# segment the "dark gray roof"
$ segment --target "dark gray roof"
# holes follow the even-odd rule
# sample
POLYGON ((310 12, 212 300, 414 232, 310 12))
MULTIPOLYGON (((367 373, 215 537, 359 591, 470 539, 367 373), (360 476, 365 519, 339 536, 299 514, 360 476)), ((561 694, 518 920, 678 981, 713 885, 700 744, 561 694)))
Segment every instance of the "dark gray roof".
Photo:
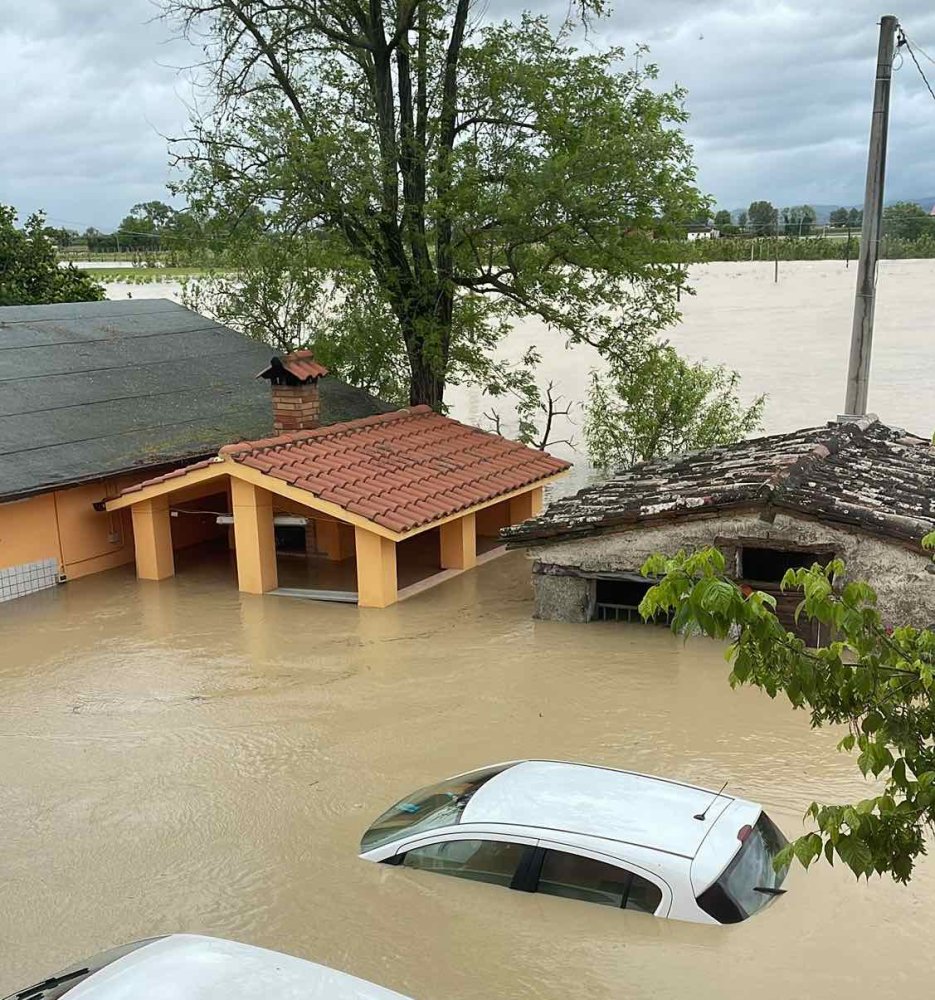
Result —
POLYGON ((927 441, 869 418, 858 422, 829 425, 749 440, 709 450, 643 463, 603 484, 589 486, 573 496, 556 501, 540 516, 503 531, 503 535, 512 545, 564 540, 666 520, 707 516, 719 511, 765 508, 793 513, 918 545, 923 535, 935 529, 935 448, 927 441))
MULTIPOLYGON (((254 376, 270 362, 272 349, 165 299, 0 307, 0 501, 122 472, 195 459, 215 452, 225 443, 269 436, 273 429, 269 386, 254 376)), ((322 423, 331 423, 387 411, 393 407, 330 376, 321 380, 322 423)))

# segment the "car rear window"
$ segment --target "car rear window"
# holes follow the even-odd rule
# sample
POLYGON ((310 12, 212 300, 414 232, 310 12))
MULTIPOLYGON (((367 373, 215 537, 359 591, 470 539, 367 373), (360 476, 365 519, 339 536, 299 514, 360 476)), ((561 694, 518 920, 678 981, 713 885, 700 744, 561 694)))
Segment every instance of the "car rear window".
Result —
POLYGON ((419 790, 397 803, 379 817, 366 832, 361 841, 361 852, 367 852, 410 834, 457 824, 467 804, 480 787, 512 764, 503 764, 469 773, 419 790))
POLYGON ((748 918, 768 904, 775 897, 787 874, 787 866, 776 870, 774 863, 776 855, 787 842, 780 830, 765 813, 761 812, 756 824, 748 831, 738 851, 716 882, 702 893, 697 900, 702 909, 721 923, 735 923, 748 918))

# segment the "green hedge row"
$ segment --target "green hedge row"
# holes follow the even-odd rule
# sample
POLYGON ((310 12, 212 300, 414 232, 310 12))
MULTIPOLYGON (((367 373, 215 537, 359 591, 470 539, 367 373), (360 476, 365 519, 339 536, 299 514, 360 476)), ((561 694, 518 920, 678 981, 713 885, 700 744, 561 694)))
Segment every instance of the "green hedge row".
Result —
MULTIPOLYGON (((835 260, 856 259, 859 249, 859 236, 853 235, 849 241, 845 238, 802 237, 791 238, 760 237, 756 238, 726 238, 694 241, 688 245, 688 258, 690 262, 774 260, 778 254, 778 260, 835 260)), ((924 236, 914 240, 886 237, 881 242, 881 259, 935 258, 935 236, 924 236)))

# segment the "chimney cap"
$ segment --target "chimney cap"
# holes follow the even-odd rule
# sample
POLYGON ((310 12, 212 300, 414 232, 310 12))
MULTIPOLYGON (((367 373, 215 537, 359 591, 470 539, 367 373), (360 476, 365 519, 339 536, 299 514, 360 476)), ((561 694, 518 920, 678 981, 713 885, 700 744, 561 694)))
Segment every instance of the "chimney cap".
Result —
POLYGON ((268 367, 259 373, 256 377, 270 380, 274 384, 294 385, 315 382, 320 378, 328 374, 328 369, 314 358, 313 351, 306 349, 301 349, 280 357, 276 356, 272 358, 268 367))

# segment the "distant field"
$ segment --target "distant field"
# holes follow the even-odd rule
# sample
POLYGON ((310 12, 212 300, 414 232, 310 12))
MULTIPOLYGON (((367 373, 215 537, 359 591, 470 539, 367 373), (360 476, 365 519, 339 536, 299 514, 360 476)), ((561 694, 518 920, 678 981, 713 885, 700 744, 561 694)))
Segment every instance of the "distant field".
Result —
POLYGON ((106 283, 116 282, 134 284, 147 284, 181 279, 187 277, 202 276, 206 274, 205 268, 195 267, 141 267, 137 268, 115 267, 92 267, 82 269, 82 273, 87 274, 98 281, 106 283))
MULTIPOLYGON (((133 262, 141 259, 140 251, 104 252, 91 252, 81 245, 59 250, 59 256, 62 261, 126 262, 133 262)), ((159 260, 166 256, 165 252, 146 253, 145 258, 159 260)))

